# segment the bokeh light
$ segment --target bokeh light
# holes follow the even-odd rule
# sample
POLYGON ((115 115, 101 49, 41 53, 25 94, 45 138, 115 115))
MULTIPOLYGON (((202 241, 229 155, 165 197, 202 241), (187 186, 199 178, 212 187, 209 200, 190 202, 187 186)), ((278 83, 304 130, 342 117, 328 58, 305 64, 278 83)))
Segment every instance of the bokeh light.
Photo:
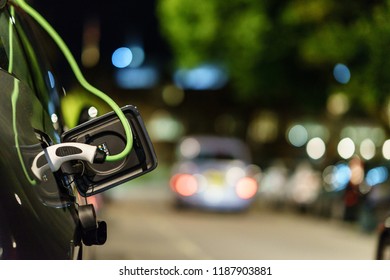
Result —
POLYGON ((168 85, 163 88, 162 95, 163 100, 167 105, 174 106, 180 105, 184 100, 185 95, 183 89, 179 88, 174 85, 168 85))
POLYGON ((147 124, 147 128, 150 136, 153 141, 163 141, 170 142, 178 140, 184 133, 184 127, 180 120, 179 120, 167 111, 163 110, 157 110, 151 115, 150 119, 147 124))
POLYGON ((364 139, 360 145, 360 153, 363 158, 367 160, 374 158, 376 151, 375 143, 370 139, 364 139))
POLYGON ((288 139, 291 144, 296 147, 301 147, 306 144, 306 143, 308 139, 308 134, 307 130, 304 126, 300 125, 295 125, 289 129, 288 134, 288 139))
POLYGON ((385 182, 388 178, 388 171, 386 167, 381 166, 372 169, 367 172, 366 179, 367 184, 372 187, 385 182))
POLYGON ((174 78, 175 84, 179 87, 184 89, 199 90, 216 90, 222 88, 226 83, 228 79, 228 75, 224 69, 216 65, 210 64, 205 64, 194 68, 188 69, 180 69, 174 73, 174 78))
POLYGON ((382 150, 383 157, 388 160, 390 160, 390 140, 386 140, 383 145, 382 150))
POLYGON ((317 160, 324 156, 324 155, 326 151, 326 147, 324 142, 321 138, 317 137, 312 139, 307 143, 307 145, 306 150, 308 155, 313 159, 317 160))
POLYGON ((130 65, 132 61, 133 57, 133 53, 132 52, 129 48, 125 47, 121 47, 121 48, 116 49, 112 55, 112 63, 115 67, 120 68, 124 68, 130 65))
POLYGON ((129 67, 135 68, 139 67, 144 63, 145 57, 145 53, 143 48, 139 46, 131 46, 130 49, 132 53, 132 59, 129 65, 129 67))
POLYGON ((96 107, 92 106, 88 109, 88 114, 90 118, 94 118, 97 117, 98 113, 98 111, 96 107))
POLYGON ((335 65, 333 72, 334 77, 336 80, 337 81, 342 84, 346 84, 350 81, 351 77, 351 74, 349 68, 344 64, 339 63, 335 65))
POLYGON ((340 156, 344 159, 348 159, 354 155, 355 151, 355 145, 351 138, 343 138, 339 143, 337 147, 337 150, 340 156))
POLYGON ((327 109, 329 113, 335 116, 339 116, 344 114, 349 110, 350 106, 348 97, 343 93, 336 93, 331 95, 328 99, 327 104, 327 109))
POLYGON ((186 138, 182 143, 180 147, 180 152, 183 157, 187 158, 192 159, 198 156, 200 152, 200 144, 196 139, 192 138, 186 138))

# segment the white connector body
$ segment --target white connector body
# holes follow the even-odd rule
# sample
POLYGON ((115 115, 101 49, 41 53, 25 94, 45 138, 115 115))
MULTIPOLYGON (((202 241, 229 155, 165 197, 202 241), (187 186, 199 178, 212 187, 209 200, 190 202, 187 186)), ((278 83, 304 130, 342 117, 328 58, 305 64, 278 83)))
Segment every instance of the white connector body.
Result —
POLYGON ((85 161, 91 163, 95 163, 98 148, 96 146, 80 143, 76 143, 70 142, 68 143, 63 143, 50 146, 36 156, 34 160, 31 168, 34 174, 37 178, 41 180, 45 172, 49 169, 53 172, 58 171, 63 163, 73 160, 78 160, 85 161), (42 164, 44 159, 41 157, 44 155, 46 159, 45 164, 42 164))

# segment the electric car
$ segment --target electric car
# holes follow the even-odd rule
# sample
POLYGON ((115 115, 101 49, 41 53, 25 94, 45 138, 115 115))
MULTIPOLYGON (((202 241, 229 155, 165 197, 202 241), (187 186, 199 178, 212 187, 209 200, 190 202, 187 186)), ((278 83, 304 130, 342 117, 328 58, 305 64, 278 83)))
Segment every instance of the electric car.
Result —
POLYGON ((178 145, 177 150, 178 159, 176 163, 173 167, 170 182, 172 193, 174 194, 176 206, 183 207, 192 207, 200 209, 219 211, 242 211, 248 209, 256 198, 259 187, 260 169, 257 165, 252 164, 248 147, 244 142, 238 139, 225 137, 205 135, 195 135, 184 138, 178 145))
POLYGON ((94 195, 152 170, 156 167, 155 154, 137 108, 133 106, 125 106, 121 111, 128 122, 132 138, 127 138, 116 113, 108 113, 65 132, 63 115, 61 111, 61 101, 67 90, 53 67, 57 62, 49 56, 56 46, 46 29, 21 5, 23 1, 12 1, 0 0, 0 172, 1 176, 0 191, 0 259, 81 259, 83 246, 103 245, 107 237, 107 224, 97 218, 93 204, 88 204, 88 198, 94 195), (131 141, 132 148, 124 157, 113 162, 95 161, 99 153, 103 160, 124 147, 126 141, 131 141), (84 147, 91 147, 94 151, 94 160, 88 160, 81 155, 85 154, 84 147))

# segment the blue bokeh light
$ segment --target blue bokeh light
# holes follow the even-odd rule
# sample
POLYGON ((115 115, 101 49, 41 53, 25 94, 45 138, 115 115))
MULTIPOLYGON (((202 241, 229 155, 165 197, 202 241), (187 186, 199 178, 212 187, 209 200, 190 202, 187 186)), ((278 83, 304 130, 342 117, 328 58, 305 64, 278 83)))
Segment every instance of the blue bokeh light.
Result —
POLYGON ((388 172, 387 168, 383 167, 377 167, 368 171, 366 177, 366 181, 368 185, 372 187, 383 183, 388 179, 388 172))
POLYGON ((217 65, 209 64, 205 64, 191 69, 178 69, 174 75, 174 79, 176 86, 184 89, 201 90, 214 90, 222 88, 226 83, 228 79, 228 75, 223 68, 217 65))
POLYGON ((342 84, 346 84, 350 81, 351 77, 351 73, 348 67, 344 64, 339 63, 335 65, 333 72, 334 77, 336 80, 337 81, 342 84))
POLYGON ((157 68, 151 66, 147 67, 143 67, 139 68, 128 68, 117 70, 115 77, 117 85, 122 88, 127 89, 145 89, 154 87, 159 81, 159 74, 157 68))
POLYGON ((351 176, 351 171, 348 165, 346 164, 338 164, 335 169, 334 172, 334 176, 333 180, 334 188, 335 191, 339 191, 344 190, 347 186, 350 180, 351 176))
POLYGON ((112 56, 112 63, 115 67, 120 68, 124 68, 130 65, 133 59, 133 54, 131 50, 129 48, 125 47, 121 47, 114 51, 113 55, 112 56))
POLYGON ((130 62, 129 67, 135 68, 139 67, 144 63, 145 57, 145 53, 142 47, 138 46, 134 46, 130 48, 133 56, 131 63, 130 62))

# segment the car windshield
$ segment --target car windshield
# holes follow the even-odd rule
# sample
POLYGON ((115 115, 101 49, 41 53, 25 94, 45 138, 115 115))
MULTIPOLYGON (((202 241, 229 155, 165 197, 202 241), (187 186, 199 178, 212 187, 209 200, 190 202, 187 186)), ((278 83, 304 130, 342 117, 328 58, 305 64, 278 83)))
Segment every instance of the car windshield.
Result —
POLYGON ((229 154, 221 152, 222 153, 217 152, 215 153, 200 153, 196 159, 201 160, 208 160, 212 159, 219 160, 232 160, 237 159, 231 154, 229 154))
POLYGON ((245 143, 238 139, 233 138, 223 137, 202 136, 200 137, 190 137, 186 138, 180 143, 179 148, 179 158, 186 160, 241 160, 245 162, 250 162, 250 154, 248 149, 245 143))

